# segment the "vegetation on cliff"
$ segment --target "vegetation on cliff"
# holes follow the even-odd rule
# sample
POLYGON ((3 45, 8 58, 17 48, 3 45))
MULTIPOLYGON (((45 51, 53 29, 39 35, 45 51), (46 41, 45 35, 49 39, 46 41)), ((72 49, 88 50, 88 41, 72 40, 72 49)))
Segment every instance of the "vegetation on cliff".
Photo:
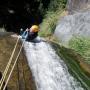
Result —
POLYGON ((42 22, 40 25, 41 30, 40 35, 42 36, 46 36, 44 37, 48 36, 51 36, 54 32, 58 19, 61 19, 59 18, 63 16, 67 13, 65 11, 67 0, 53 0, 51 1, 50 2, 50 3, 48 7, 48 9, 47 9, 42 22))
POLYGON ((74 37, 70 40, 69 44, 70 48, 74 49, 74 50, 80 54, 81 56, 85 58, 85 62, 89 63, 90 65, 90 38, 80 37, 74 37))

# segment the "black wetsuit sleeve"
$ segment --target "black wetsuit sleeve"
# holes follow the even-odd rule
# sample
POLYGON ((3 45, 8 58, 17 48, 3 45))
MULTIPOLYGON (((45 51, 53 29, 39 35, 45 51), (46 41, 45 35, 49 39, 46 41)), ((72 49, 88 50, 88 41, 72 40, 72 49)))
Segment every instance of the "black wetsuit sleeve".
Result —
POLYGON ((31 32, 29 33, 28 34, 28 38, 26 39, 31 40, 32 40, 36 38, 38 35, 37 31, 36 33, 31 32))

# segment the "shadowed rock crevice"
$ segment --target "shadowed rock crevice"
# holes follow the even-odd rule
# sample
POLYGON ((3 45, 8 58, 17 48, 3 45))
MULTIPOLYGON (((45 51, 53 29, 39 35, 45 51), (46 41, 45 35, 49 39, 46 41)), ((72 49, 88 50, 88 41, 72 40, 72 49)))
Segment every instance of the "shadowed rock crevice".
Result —
POLYGON ((20 28, 26 29, 26 28, 31 26, 33 24, 40 24, 42 22, 43 16, 45 12, 44 10, 47 9, 48 6, 50 2, 50 0, 43 0, 45 1, 41 0, 14 0, 16 1, 12 0, 2 0, 4 1, 0 1, 0 27, 2 27, 6 28, 7 31, 10 31, 19 32, 20 28))

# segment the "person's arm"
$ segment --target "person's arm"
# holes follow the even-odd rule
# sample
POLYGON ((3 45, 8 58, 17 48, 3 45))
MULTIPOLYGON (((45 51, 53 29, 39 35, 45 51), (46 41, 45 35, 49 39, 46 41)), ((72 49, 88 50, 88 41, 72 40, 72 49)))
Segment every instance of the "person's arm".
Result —
POLYGON ((26 39, 28 35, 28 31, 24 31, 23 35, 22 33, 22 38, 25 39, 26 39))

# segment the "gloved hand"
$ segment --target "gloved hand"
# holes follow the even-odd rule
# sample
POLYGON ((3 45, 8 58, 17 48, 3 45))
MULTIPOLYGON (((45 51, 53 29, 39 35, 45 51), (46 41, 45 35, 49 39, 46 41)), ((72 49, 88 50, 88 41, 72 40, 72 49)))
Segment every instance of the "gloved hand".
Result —
POLYGON ((28 27, 26 30, 27 31, 29 31, 28 27))

